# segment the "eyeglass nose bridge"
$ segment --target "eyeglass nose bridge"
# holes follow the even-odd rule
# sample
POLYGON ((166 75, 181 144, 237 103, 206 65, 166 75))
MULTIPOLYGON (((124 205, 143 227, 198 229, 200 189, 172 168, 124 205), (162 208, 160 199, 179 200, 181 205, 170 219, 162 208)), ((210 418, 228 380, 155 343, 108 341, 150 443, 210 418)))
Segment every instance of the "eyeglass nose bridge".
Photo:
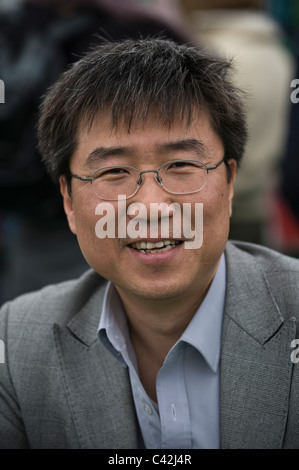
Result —
POLYGON ((137 181, 138 186, 140 187, 143 181, 142 175, 146 173, 156 173, 156 178, 157 183, 161 185, 162 183, 162 179, 159 174, 159 170, 145 170, 137 173, 139 173, 139 179, 137 181))

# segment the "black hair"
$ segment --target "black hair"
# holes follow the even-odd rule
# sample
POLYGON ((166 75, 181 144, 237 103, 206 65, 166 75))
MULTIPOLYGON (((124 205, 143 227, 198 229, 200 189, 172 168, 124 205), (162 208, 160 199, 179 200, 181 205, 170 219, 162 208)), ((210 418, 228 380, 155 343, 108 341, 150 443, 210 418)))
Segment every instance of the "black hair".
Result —
POLYGON ((129 132, 134 122, 145 122, 150 113, 154 112, 163 125, 171 126, 173 122, 179 119, 187 126, 192 122, 194 111, 203 110, 208 113, 212 127, 222 140, 225 150, 224 160, 234 159, 238 165, 243 155, 247 137, 247 129, 243 104, 239 92, 232 83, 230 73, 232 66, 230 62, 211 55, 193 46, 181 45, 166 39, 151 38, 136 40, 124 40, 120 42, 106 42, 88 53, 61 76, 47 94, 41 106, 38 134, 38 147, 49 173, 56 182, 61 174, 68 176, 70 159, 76 148, 79 126, 91 126, 95 116, 101 113, 110 114, 112 128, 125 124, 129 132))

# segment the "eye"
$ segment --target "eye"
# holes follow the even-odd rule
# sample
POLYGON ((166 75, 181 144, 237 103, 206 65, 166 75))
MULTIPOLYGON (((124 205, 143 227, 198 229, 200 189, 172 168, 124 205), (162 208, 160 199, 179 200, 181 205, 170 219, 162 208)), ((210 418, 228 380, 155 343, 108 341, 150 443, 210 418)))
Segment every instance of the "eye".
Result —
POLYGON ((101 178, 113 178, 125 176, 130 176, 130 171, 128 168, 118 167, 113 167, 109 168, 106 168, 98 170, 94 175, 95 180, 96 179, 101 178))
POLYGON ((104 173, 101 174, 117 174, 128 173, 130 172, 126 169, 119 167, 116 168, 106 169, 104 173))
POLYGON ((168 165, 167 170, 178 170, 176 171, 189 170, 195 169, 201 167, 203 166, 198 162, 198 165, 196 162, 188 161, 173 161, 168 165))
POLYGON ((174 162, 170 165, 170 169, 171 167, 178 168, 190 165, 190 162, 186 161, 176 161, 178 162, 174 162))

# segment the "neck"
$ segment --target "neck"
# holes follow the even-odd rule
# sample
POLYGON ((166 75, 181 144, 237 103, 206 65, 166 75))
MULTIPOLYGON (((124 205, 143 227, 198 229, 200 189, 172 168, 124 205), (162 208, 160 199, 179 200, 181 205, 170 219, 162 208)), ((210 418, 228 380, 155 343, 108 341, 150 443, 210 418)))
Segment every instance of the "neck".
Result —
POLYGON ((142 345, 142 349, 153 356, 157 357, 163 363, 165 357, 171 348, 179 339, 189 324, 204 298, 210 285, 211 279, 204 289, 198 290, 191 295, 190 293, 169 299, 146 299, 143 297, 138 298, 117 289, 123 304, 128 320, 131 338, 134 349, 136 344, 142 345))

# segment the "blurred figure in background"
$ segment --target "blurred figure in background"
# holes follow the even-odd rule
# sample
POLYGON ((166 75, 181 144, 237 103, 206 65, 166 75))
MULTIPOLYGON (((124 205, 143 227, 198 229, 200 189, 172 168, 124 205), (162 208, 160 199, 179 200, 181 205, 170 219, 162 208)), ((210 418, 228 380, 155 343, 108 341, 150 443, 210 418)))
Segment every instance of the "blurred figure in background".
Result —
POLYGON ((261 1, 256 0, 180 0, 180 6, 193 34, 203 46, 217 54, 233 59, 235 66, 234 80, 237 86, 248 95, 247 106, 249 121, 249 139, 246 153, 236 181, 230 238, 268 245, 270 241, 265 236, 268 227, 269 217, 267 201, 272 192, 272 187, 275 183, 280 162, 285 150, 290 104, 290 83, 294 76, 294 65, 293 56, 284 45, 282 33, 279 24, 260 8, 261 1))
MULTIPOLYGON (((281 169, 276 190, 269 204, 271 218, 267 235, 270 243, 275 249, 291 256, 299 258, 299 155, 299 135, 298 131, 299 127, 299 80, 295 78, 294 83, 297 84, 296 88, 291 88, 291 94, 292 98, 291 111, 289 122, 289 130, 286 148, 281 163, 281 169)), ((294 76, 299 77, 299 62, 297 59, 297 71, 294 76)))
POLYGON ((291 100, 291 110, 289 122, 289 129, 286 148, 282 159, 280 177, 275 198, 272 199, 272 217, 268 235, 271 241, 271 245, 280 251, 292 256, 299 257, 299 186, 298 182, 299 178, 299 135, 298 131, 299 127, 299 4, 298 0, 267 0, 267 7, 284 29, 286 35, 288 47, 293 51, 296 61, 296 68, 290 90, 291 100))
POLYGON ((58 188, 51 182, 42 165, 36 147, 36 124, 40 99, 47 89, 71 63, 78 60, 86 50, 100 42, 109 39, 135 38, 160 35, 182 43, 190 39, 183 27, 162 15, 162 20, 154 10, 145 7, 132 0, 124 2, 119 0, 26 0, 0 4, 0 78, 5 82, 5 104, 0 105, 0 295, 0 304, 24 292, 37 289, 47 284, 78 276, 87 266, 75 239, 68 229, 58 188))

